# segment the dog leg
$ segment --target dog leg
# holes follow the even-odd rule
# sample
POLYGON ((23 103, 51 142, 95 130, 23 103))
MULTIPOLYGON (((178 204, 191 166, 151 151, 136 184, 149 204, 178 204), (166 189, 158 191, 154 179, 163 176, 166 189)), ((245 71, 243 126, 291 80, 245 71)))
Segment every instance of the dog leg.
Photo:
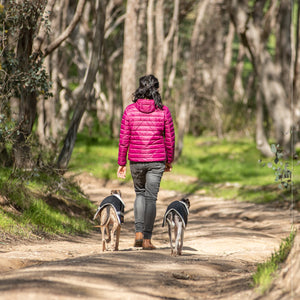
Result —
POLYGON ((116 211, 111 210, 110 213, 110 223, 112 226, 110 234, 111 237, 110 250, 115 251, 117 251, 118 250, 120 234, 121 225, 119 223, 118 217, 115 212, 116 211))
POLYGON ((115 233, 117 229, 118 225, 115 223, 113 223, 111 231, 111 239, 110 248, 111 250, 115 250, 116 246, 116 240, 115 233))
POLYGON ((119 224, 116 230, 116 235, 115 246, 114 251, 118 251, 119 249, 119 243, 120 235, 121 227, 119 224))
POLYGON ((102 242, 102 251, 104 252, 106 250, 106 246, 105 231, 105 226, 101 226, 101 230, 102 242))
POLYGON ((168 224, 168 231, 170 244, 171 250, 171 255, 173 255, 173 250, 172 235, 173 228, 172 221, 172 215, 170 214, 168 214, 166 218, 166 220, 168 224))
POLYGON ((174 216, 175 228, 175 247, 174 256, 178 256, 176 255, 179 254, 180 250, 179 249, 179 243, 181 235, 182 229, 182 223, 178 216, 176 215, 174 216))
POLYGON ((180 241, 179 250, 178 254, 181 255, 182 255, 183 244, 184 236, 184 230, 182 222, 181 225, 181 236, 180 241))

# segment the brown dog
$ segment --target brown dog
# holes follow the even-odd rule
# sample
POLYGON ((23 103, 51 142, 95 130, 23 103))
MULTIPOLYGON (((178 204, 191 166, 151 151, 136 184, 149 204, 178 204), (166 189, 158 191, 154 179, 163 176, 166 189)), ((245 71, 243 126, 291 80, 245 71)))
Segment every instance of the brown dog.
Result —
POLYGON ((162 227, 165 223, 165 221, 168 225, 168 231, 171 250, 171 255, 174 256, 181 255, 183 246, 184 231, 187 224, 188 217, 190 205, 190 201, 186 198, 183 198, 179 201, 175 201, 171 203, 168 207, 164 216, 162 227), (172 236, 173 231, 174 233, 174 237, 175 247, 173 247, 172 236))
POLYGON ((121 225, 124 221, 124 208, 125 206, 121 198, 121 190, 112 190, 111 195, 107 197, 102 201, 97 210, 94 216, 93 220, 99 218, 100 225, 94 227, 100 227, 101 231, 102 239, 102 251, 110 250, 117 251, 119 247, 119 241, 120 237, 121 225), (107 238, 105 238, 105 233, 106 231, 107 238))

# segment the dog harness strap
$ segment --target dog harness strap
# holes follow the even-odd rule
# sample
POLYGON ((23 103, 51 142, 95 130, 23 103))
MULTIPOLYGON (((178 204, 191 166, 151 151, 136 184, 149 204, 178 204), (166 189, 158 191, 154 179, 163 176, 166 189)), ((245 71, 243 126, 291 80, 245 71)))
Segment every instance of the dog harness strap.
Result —
POLYGON ((103 200, 98 208, 96 213, 95 215, 105 207, 108 205, 111 205, 114 209, 118 217, 120 225, 122 223, 124 223, 124 208, 125 206, 123 202, 120 197, 118 197, 115 195, 110 195, 103 200))
POLYGON ((185 228, 187 224, 189 211, 187 206, 186 205, 186 204, 181 201, 173 201, 168 207, 164 216, 162 227, 164 227, 166 221, 166 217, 170 211, 174 211, 178 214, 181 219, 183 223, 183 225, 185 228))

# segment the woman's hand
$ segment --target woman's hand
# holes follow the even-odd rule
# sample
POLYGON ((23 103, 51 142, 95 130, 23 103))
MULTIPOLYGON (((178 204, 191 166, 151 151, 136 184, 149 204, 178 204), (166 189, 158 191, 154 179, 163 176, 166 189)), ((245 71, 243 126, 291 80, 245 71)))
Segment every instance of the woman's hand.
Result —
POLYGON ((172 168, 172 164, 170 163, 166 163, 165 166, 165 172, 171 172, 172 168))
POLYGON ((117 177, 120 178, 125 179, 126 175, 126 166, 119 166, 117 173, 117 177))

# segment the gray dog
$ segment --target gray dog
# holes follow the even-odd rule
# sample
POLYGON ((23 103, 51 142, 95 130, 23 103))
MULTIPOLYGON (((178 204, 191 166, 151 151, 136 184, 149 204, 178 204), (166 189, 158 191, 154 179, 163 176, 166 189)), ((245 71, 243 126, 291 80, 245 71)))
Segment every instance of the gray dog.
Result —
POLYGON ((183 198, 179 201, 175 201, 171 203, 168 207, 164 216, 162 227, 167 221, 168 227, 168 231, 170 243, 171 251, 171 255, 174 256, 181 255, 182 253, 184 233, 185 227, 186 227, 188 218, 190 203, 189 199, 183 198), (172 231, 174 234, 175 248, 173 248, 172 231))

